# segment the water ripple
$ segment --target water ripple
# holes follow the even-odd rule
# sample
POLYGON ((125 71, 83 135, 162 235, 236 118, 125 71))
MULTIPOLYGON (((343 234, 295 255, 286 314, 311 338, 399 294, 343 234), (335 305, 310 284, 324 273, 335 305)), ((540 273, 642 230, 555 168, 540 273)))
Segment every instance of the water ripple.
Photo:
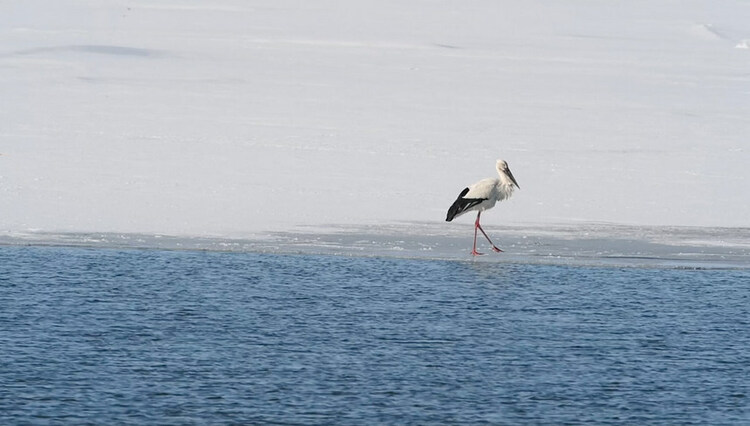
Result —
POLYGON ((748 307, 750 274, 747 270, 700 270, 578 267, 551 265, 344 257, 336 256, 7 246, 0 250, 0 423, 261 423, 265 424, 356 423, 441 423, 746 424, 750 418, 748 307))

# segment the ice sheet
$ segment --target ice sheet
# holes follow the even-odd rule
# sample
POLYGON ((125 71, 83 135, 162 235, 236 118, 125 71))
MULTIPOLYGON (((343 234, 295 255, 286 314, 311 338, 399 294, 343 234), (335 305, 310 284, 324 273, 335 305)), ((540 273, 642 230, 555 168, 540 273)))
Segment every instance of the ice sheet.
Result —
POLYGON ((151 1, 27 0, 0 3, 0 117, 0 232, 133 233, 237 238, 333 223, 354 226, 440 221, 457 194, 468 184, 493 175, 495 158, 507 159, 522 189, 483 218, 487 226, 597 222, 672 226, 747 227, 750 210, 747 136, 750 132, 750 55, 742 47, 750 37, 750 4, 746 1, 493 1, 333 1, 155 0, 151 1))

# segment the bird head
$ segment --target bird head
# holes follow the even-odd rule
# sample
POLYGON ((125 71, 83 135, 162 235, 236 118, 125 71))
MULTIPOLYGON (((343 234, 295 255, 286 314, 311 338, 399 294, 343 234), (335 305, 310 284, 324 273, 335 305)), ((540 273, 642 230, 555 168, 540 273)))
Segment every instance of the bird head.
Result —
POLYGON ((498 159, 496 163, 496 167, 499 174, 508 178, 513 185, 520 189, 520 187, 516 181, 506 161, 502 160, 503 159, 498 159))

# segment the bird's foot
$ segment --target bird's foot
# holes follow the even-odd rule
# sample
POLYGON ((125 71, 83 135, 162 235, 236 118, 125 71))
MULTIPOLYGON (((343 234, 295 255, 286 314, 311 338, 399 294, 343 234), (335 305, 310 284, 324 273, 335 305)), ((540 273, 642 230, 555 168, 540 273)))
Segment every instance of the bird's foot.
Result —
POLYGON ((477 256, 484 255, 484 253, 479 253, 481 252, 476 251, 476 249, 475 249, 471 251, 471 253, 473 256, 477 256))
POLYGON ((499 248, 493 245, 492 248, 494 251, 500 253, 498 252, 502 252, 504 251, 499 248))

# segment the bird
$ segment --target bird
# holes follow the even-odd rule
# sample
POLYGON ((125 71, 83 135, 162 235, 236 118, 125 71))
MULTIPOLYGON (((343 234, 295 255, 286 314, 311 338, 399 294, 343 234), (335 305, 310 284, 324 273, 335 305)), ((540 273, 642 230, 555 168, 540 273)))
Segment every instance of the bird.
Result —
POLYGON ((499 159, 496 162, 496 167, 498 174, 498 178, 489 178, 483 179, 463 189, 456 200, 450 207, 447 212, 446 221, 449 222, 465 213, 472 211, 477 211, 474 229, 474 241, 471 254, 475 256, 484 254, 477 251, 476 245, 477 235, 477 230, 481 231, 496 253, 504 251, 494 245, 480 224, 480 216, 483 211, 493 208, 497 202, 507 199, 514 193, 514 187, 520 189, 506 161, 499 159))

